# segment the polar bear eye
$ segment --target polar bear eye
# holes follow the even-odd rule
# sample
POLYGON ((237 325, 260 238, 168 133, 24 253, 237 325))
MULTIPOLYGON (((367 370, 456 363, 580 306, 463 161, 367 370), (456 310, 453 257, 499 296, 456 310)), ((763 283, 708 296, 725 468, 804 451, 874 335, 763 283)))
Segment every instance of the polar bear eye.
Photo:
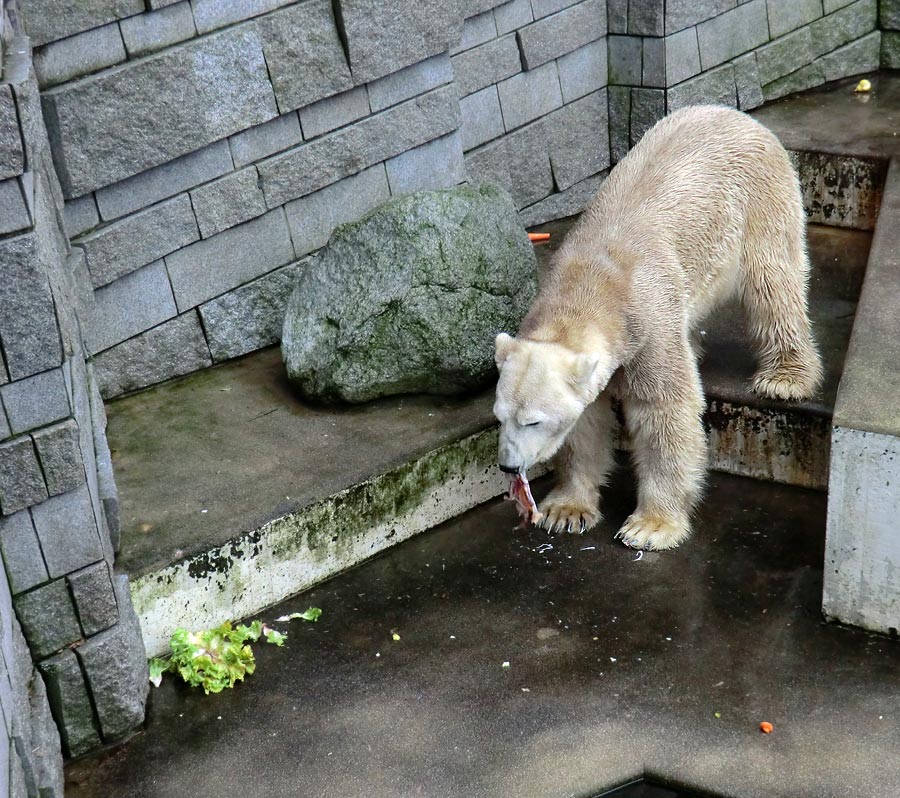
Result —
POLYGON ((541 424, 543 422, 539 421, 534 421, 534 422, 522 424, 521 426, 526 427, 535 427, 541 424))

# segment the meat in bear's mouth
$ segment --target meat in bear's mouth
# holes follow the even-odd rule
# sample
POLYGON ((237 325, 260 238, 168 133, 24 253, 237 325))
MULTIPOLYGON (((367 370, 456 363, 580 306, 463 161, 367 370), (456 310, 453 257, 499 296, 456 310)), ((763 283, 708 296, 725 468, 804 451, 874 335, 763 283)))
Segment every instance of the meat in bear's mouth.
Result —
POLYGON ((521 522, 519 526, 523 528, 530 524, 537 524, 544 518, 539 511, 531 492, 528 480, 524 473, 516 473, 509 476, 510 481, 509 492, 506 498, 516 503, 518 514, 521 522))

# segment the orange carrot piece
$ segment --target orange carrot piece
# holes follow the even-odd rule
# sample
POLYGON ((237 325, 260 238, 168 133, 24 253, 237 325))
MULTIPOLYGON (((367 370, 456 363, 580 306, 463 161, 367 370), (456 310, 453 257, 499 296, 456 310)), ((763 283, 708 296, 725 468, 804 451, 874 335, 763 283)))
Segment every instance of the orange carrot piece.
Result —
POLYGON ((546 241, 550 239, 551 235, 548 233, 528 233, 529 241, 535 242, 546 241))
POLYGON ((769 734, 774 731, 774 727, 772 723, 764 721, 760 723, 760 731, 765 734, 769 734))

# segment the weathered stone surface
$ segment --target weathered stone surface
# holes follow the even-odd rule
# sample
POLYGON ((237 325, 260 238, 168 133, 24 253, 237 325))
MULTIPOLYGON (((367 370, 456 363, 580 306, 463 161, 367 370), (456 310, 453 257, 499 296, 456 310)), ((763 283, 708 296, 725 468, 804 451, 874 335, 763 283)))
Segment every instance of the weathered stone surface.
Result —
POLYGON ((42 100, 60 180, 66 196, 77 196, 136 174, 190 152, 206 144, 275 117, 277 111, 259 35, 253 26, 239 26, 218 34, 207 36, 44 93, 42 100), (115 139, 117 147, 108 146, 115 139))
POLYGON ((817 61, 788 75, 762 87, 763 96, 766 101, 770 101, 792 93, 808 89, 821 84, 824 80, 822 69, 818 61, 817 61))
POLYGON ((483 89, 460 99, 460 110, 462 117, 462 143, 465 150, 472 149, 503 134, 504 130, 504 120, 496 85, 490 85, 483 89))
POLYGON ((455 55, 452 60, 453 72, 456 78, 460 96, 465 96, 520 72, 522 68, 515 36, 509 35, 455 55))
POLYGON ((283 208, 277 208, 271 212, 238 226, 226 230, 211 238, 202 240, 167 257, 166 264, 179 311, 184 311, 293 260, 294 253, 283 208))
POLYGON ((466 173, 461 135, 455 132, 402 154, 385 163, 391 194, 396 195, 409 192, 451 187, 466 181, 466 173))
POLYGON ((82 486, 65 494, 51 497, 32 508, 31 513, 50 576, 56 578, 95 562, 104 556, 87 485, 82 486))
POLYGON ((99 222, 99 216, 94 196, 90 194, 77 199, 70 200, 65 203, 64 216, 65 234, 71 239, 95 227, 99 222))
POLYGON ((196 313, 188 313, 167 322, 98 355, 93 361, 99 387, 104 398, 109 398, 209 366, 213 363, 196 313))
POLYGON ((607 102, 607 91, 603 89, 565 106, 547 117, 545 124, 547 133, 550 159, 557 188, 562 191, 610 166, 607 102))
POLYGON ((0 516, 0 548, 12 592, 18 594, 44 583, 49 577, 41 552, 30 514, 26 509, 8 516, 0 516))
POLYGON ((95 467, 97 482, 97 492, 102 504, 107 525, 105 530, 114 551, 118 551, 120 531, 117 488, 111 460, 111 454, 106 435, 107 419, 101 395, 92 364, 88 363, 85 370, 88 387, 88 402, 90 414, 92 439, 95 456, 95 467))
POLYGON ((737 99, 733 67, 729 64, 703 73, 668 90, 667 95, 668 109, 669 113, 682 107, 695 104, 709 103, 726 105, 732 107, 737 107, 737 99))
POLYGON ((721 14, 737 6, 736 0, 667 0, 665 7, 665 31, 667 35, 721 14))
MULTIPOLYGON (((100 738, 96 721, 81 669, 75 654, 70 649, 40 663, 38 667, 45 680, 50 706, 60 730, 61 741, 66 755, 72 757, 78 756, 100 745, 100 738)), ((65 580, 60 580, 57 584, 65 585, 65 580)))
MULTIPOLYGON (((220 141, 213 144, 100 190, 95 194, 101 217, 108 221, 127 215, 220 176, 232 170, 232 160, 227 141, 220 141)), ((246 135, 251 136, 265 125, 246 131, 246 135)))
POLYGON ((665 116, 666 110, 666 100, 665 91, 658 89, 633 88, 631 96, 631 111, 630 132, 631 146, 633 147, 654 124, 665 116))
POLYGON ((123 575, 116 578, 116 593, 119 609, 119 623, 110 629, 95 636, 78 648, 77 653, 89 682, 104 740, 108 742, 121 739, 143 722, 146 700, 149 689, 147 661, 137 617, 132 606, 128 589, 128 577, 123 575))
POLYGON ((668 86, 673 86, 699 73, 701 69, 698 38, 696 27, 689 27, 665 38, 666 80, 668 86))
MULTIPOLYGON (((824 0, 823 5, 825 14, 829 14, 853 2, 853 0, 824 0)), ((887 0, 887 2, 892 2, 892 0, 887 0)), ((882 17, 885 15, 882 11, 882 17)))
POLYGON ((299 110, 299 117, 304 139, 311 139, 353 122, 370 114, 370 105, 366 87, 361 86, 349 91, 320 100, 299 110))
POLYGON ((791 0, 791 2, 782 2, 782 0, 766 0, 768 7, 768 15, 770 34, 773 39, 809 23, 822 16, 823 9, 821 0, 791 0))
POLYGON ((13 434, 19 434, 67 417, 71 411, 61 369, 57 368, 3 386, 0 390, 8 421, 13 434))
POLYGON ((95 291, 93 311, 90 325, 85 336, 89 350, 93 355, 158 325, 177 314, 176 305, 163 260, 158 260, 123 277, 95 291))
POLYGON ((329 0, 311 0, 266 16, 257 23, 263 43, 263 50, 281 114, 353 87, 353 80, 346 62, 329 0))
POLYGON ((550 17, 539 20, 519 30, 517 35, 526 68, 530 70, 606 35, 606 23, 605 4, 599 0, 587 0, 550 17))
POLYGON ((33 224, 31 213, 24 194, 21 177, 14 177, 0 182, 0 236, 29 229, 33 224))
POLYGON ((290 200, 313 192, 351 174, 456 130, 460 125, 459 104, 452 87, 446 86, 361 120, 350 126, 257 164, 268 206, 274 208, 290 200))
POLYGON ((535 19, 539 19, 556 13, 574 4, 580 0, 532 0, 532 6, 535 19))
MULTIPOLYGON (((510 158, 507 148, 507 137, 503 137, 465 154, 465 160, 466 168, 472 182, 479 183, 493 183, 512 193, 514 188, 509 163, 510 158)), ((547 157, 544 166, 552 181, 552 174, 550 170, 549 157, 547 157)), ((527 131, 528 127, 521 130, 527 131)), ((518 208, 522 203, 517 203, 518 208)))
POLYGON ((220 0, 192 0, 193 15, 195 19, 198 32, 202 34, 228 25, 266 13, 286 4, 292 0, 229 0, 225 3, 220 0))
POLYGON ((547 122, 542 119, 516 131, 505 138, 506 150, 506 162, 509 172, 510 191, 518 208, 533 204, 554 192, 554 181, 548 145, 547 122))
POLYGON ((627 87, 609 86, 608 91, 608 109, 610 128, 610 150, 612 163, 616 163, 626 155, 630 147, 629 131, 631 107, 631 89, 627 87))
POLYGON ((821 67, 825 82, 852 75, 876 71, 879 67, 881 50, 881 31, 874 31, 863 38, 842 47, 822 57, 815 62, 821 67))
POLYGON ((569 103, 607 85, 608 79, 607 42, 605 38, 591 43, 559 58, 557 64, 563 103, 569 103))
MULTIPOLYGON (((900 1, 896 0, 880 0, 879 5, 879 16, 880 28, 887 30, 900 30, 900 1)), ((826 14, 828 10, 826 6, 826 14)), ((846 1, 842 4, 846 4, 847 0, 846 1)))
POLYGON ((14 598, 16 613, 34 658, 41 659, 80 639, 81 632, 65 579, 58 579, 14 598))
MULTIPOLYGON (((149 54, 191 38, 196 32, 191 6, 189 2, 181 2, 176 5, 169 6, 162 9, 137 15, 124 20, 120 24, 121 34, 129 57, 135 57, 149 54)), ((199 12, 199 5, 194 3, 195 13, 199 12)), ((217 3, 221 7, 227 7, 228 4, 217 3)))
POLYGON ((601 186, 608 172, 603 172, 579 183, 562 192, 555 193, 535 204, 521 210, 519 214, 520 219, 525 227, 531 227, 579 213, 585 209, 601 186))
POLYGON ((780 38, 760 48, 755 51, 760 83, 766 84, 793 72, 813 61, 813 44, 809 25, 780 38))
POLYGON ((89 636, 109 628, 118 621, 119 613, 109 567, 104 560, 93 565, 69 575, 68 580, 84 635, 89 636))
POLYGON ((662 37, 664 34, 665 0, 643 0, 639 2, 629 2, 628 7, 628 34, 652 37, 662 37))
POLYGON ((99 70, 125 60, 126 54, 118 23, 92 29, 68 38, 48 44, 34 52, 34 69, 41 88, 47 88, 99 70))
POLYGON ((607 14, 609 33, 614 34, 626 34, 628 31, 628 0, 607 0, 607 14))
POLYGON ((500 330, 516 328, 535 291, 534 257, 509 196, 496 186, 482 186, 415 194, 394 199, 358 222, 340 227, 315 262, 303 272, 287 307, 282 348, 289 376, 304 396, 314 400, 358 402, 393 394, 410 392, 461 393, 485 385, 493 375, 493 338, 500 330))
POLYGON ((47 491, 31 437, 20 437, 0 444, 0 513, 7 515, 17 512, 46 499, 47 491))
POLYGON ((551 62, 532 70, 520 73, 498 84, 499 97, 506 130, 509 131, 541 117, 562 105, 562 98, 556 63, 551 62))
POLYGON ((813 53, 816 57, 832 51, 845 44, 861 37, 875 29, 878 22, 878 6, 876 0, 858 0, 842 10, 814 22, 810 26, 813 53))
POLYGON ((30 767, 40 798, 63 798, 64 791, 63 778, 63 761, 58 730, 50 709, 45 683, 38 670, 32 667, 29 688, 29 704, 31 725, 30 744, 28 751, 30 762, 30 767))
POLYGON ((881 65, 886 68, 893 69, 900 69, 900 32, 884 31, 882 34, 882 44, 881 65))
POLYGON ((492 10, 488 10, 478 15, 468 18, 464 21, 459 41, 454 44, 450 51, 451 55, 473 48, 493 39, 497 36, 496 24, 492 10))
POLYGON ((642 86, 666 88, 666 44, 664 38, 645 37, 643 41, 642 86))
POLYGON ((609 64, 609 80, 611 84, 632 86, 641 84, 642 60, 642 41, 640 37, 626 36, 609 36, 607 41, 609 64))
POLYGON ((702 68, 707 70, 763 44, 769 40, 769 28, 767 18, 765 0, 753 0, 747 3, 698 25, 697 30, 702 68))
POLYGON ((296 255, 303 256, 325 245, 335 226, 358 219, 377 205, 391 197, 385 167, 379 164, 299 199, 287 203, 285 207, 291 237, 296 255))
POLYGON ((267 211, 265 200, 259 185, 259 178, 255 167, 250 166, 195 189, 190 192, 191 202, 202 237, 209 238, 224 230, 261 215, 267 211))
POLYGON ((11 89, 9 85, 0 85, 0 180, 21 174, 24 168, 24 152, 15 104, 13 98, 11 89))
POLYGON ((733 61, 735 83, 739 108, 744 111, 757 107, 764 102, 757 66, 756 56, 753 52, 733 61))
POLYGON ((459 39, 461 18, 455 3, 449 3, 444 0, 426 0, 405 6, 403 13, 398 13, 394 0, 336 0, 348 49, 350 65, 356 83, 372 80, 448 49, 451 43, 459 39))
POLYGON ((108 284, 171 252, 199 239, 200 235, 189 197, 184 194, 103 227, 77 239, 74 243, 84 249, 93 286, 97 288, 108 284))
POLYGON ((144 0, 79 0, 75 2, 68 0, 30 0, 23 5, 25 27, 33 45, 37 46, 73 35, 144 11, 144 0))
POLYGON ((203 305, 199 308, 213 360, 219 362, 280 342, 286 304, 300 273, 308 265, 308 259, 279 269, 203 305))
POLYGON ((367 88, 372 112, 374 113, 451 82, 455 78, 448 53, 441 53, 383 77, 370 83, 367 88))
POLYGON ((297 113, 291 112, 260 125, 233 135, 229 140, 235 168, 241 167, 294 146, 302 141, 302 133, 297 113))
POLYGON ((534 19, 530 0, 512 0, 494 8, 494 16, 498 36, 502 36, 526 25, 534 19))
POLYGON ((53 496, 73 490, 85 481, 84 467, 78 441, 79 431, 74 418, 36 432, 32 435, 43 471, 49 494, 53 496))

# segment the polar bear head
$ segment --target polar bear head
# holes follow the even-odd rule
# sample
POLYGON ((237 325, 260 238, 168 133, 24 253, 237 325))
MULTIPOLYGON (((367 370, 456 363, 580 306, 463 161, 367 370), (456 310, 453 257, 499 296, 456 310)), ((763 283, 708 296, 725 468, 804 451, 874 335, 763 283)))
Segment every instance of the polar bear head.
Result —
POLYGON ((502 332, 495 341, 495 359, 500 373, 493 412, 500 423, 499 448, 499 465, 507 473, 524 473, 531 465, 550 459, 559 449, 587 406, 595 400, 608 381, 613 371, 611 358, 600 354, 581 354, 557 343, 516 339, 502 332))

